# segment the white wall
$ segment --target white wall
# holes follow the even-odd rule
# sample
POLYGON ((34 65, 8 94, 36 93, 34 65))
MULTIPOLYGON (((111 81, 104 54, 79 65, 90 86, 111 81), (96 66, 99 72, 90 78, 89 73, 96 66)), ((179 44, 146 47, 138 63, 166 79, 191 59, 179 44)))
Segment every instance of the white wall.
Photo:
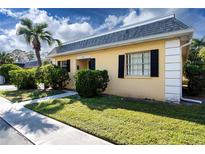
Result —
POLYGON ((165 42, 165 97, 166 101, 178 103, 180 102, 182 84, 181 67, 181 55, 180 40, 178 39, 174 39, 176 40, 170 40, 165 42))

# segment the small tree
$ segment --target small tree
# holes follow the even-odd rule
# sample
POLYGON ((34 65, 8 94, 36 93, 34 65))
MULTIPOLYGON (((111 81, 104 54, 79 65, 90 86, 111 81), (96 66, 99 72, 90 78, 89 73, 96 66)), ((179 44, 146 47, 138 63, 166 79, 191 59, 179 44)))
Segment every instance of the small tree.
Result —
POLYGON ((202 60, 204 64, 205 62, 205 47, 204 47, 200 49, 199 52, 198 56, 201 58, 201 62, 202 60))
POLYGON ((49 86, 53 88, 54 89, 60 89, 65 87, 68 83, 70 81, 68 72, 67 72, 63 69, 57 66, 51 64, 47 64, 37 68, 35 75, 35 77, 38 83, 43 83, 45 84, 45 88, 49 87, 49 86))
POLYGON ((196 95, 204 92, 205 88, 205 39, 203 38, 201 39, 193 39, 191 46, 191 48, 188 59, 184 67, 184 73, 188 80, 188 88, 189 94, 194 95, 196 95))
POLYGON ((188 80, 188 86, 189 94, 192 95, 197 95, 204 92, 205 88, 205 67, 203 67, 199 65, 190 64, 186 64, 185 69, 185 74, 188 80))
POLYGON ((11 83, 15 85, 19 89, 36 89, 37 87, 36 81, 35 78, 35 68, 31 69, 27 69, 15 70, 10 71, 9 74, 11 78, 11 83))
POLYGON ((16 65, 12 64, 4 64, 0 66, 0 75, 4 76, 5 80, 6 83, 10 83, 10 77, 9 72, 13 70, 21 70, 22 68, 16 65))
POLYGON ((2 52, 0 52, 0 65, 5 64, 10 64, 14 62, 14 60, 11 55, 10 53, 2 52))

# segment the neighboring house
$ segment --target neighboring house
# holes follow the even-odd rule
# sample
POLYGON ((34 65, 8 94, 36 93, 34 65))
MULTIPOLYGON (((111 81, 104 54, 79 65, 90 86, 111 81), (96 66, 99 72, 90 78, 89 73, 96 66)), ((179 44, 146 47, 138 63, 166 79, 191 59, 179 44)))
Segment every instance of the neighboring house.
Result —
POLYGON ((182 95, 182 66, 187 57, 189 46, 194 30, 179 20, 173 15, 169 16, 163 17, 135 24, 105 33, 98 35, 85 38, 67 43, 55 48, 49 53, 49 57, 52 58, 53 62, 67 69, 71 77, 71 81, 68 86, 68 88, 75 88, 73 75, 79 70, 84 69, 97 69, 101 70, 105 69, 108 70, 110 81, 106 90, 105 93, 115 95, 130 97, 156 99, 154 100, 179 102, 182 95))
POLYGON ((14 63, 17 65, 23 68, 29 68, 38 67, 39 65, 38 66, 38 61, 36 60, 32 60, 34 61, 30 61, 23 63, 14 63))
POLYGON ((38 61, 36 60, 32 60, 34 61, 29 61, 24 64, 24 68, 29 68, 38 67, 39 65, 38 66, 38 61))

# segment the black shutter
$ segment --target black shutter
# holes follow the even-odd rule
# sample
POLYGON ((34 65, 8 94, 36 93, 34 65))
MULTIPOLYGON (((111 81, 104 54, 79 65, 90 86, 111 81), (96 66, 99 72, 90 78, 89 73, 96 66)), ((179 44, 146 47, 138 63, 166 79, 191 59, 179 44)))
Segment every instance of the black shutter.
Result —
POLYGON ((118 78, 124 78, 124 67, 125 63, 124 65, 125 61, 125 55, 119 55, 118 66, 118 78))
POLYGON ((67 60, 67 71, 70 72, 70 60, 67 60))
POLYGON ((93 58, 89 60, 89 69, 91 70, 95 70, 95 58, 93 58))
POLYGON ((151 73, 150 71, 151 77, 159 77, 159 50, 157 49, 153 50, 151 50, 151 73))
POLYGON ((61 61, 58 61, 58 65, 60 68, 61 66, 60 67, 61 62, 61 61))

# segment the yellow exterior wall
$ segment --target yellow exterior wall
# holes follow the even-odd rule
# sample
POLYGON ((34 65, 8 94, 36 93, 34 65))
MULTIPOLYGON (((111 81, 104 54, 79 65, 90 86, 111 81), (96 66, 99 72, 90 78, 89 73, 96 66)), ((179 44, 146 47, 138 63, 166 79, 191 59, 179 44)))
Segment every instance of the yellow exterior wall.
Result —
POLYGON ((68 59, 72 60, 71 61, 71 71, 70 73, 71 81, 68 86, 68 88, 75 89, 73 76, 76 72, 76 60, 84 56, 94 58, 96 59, 96 69, 100 70, 104 69, 108 70, 110 81, 106 90, 105 93, 115 95, 127 97, 142 98, 148 98, 163 101, 165 100, 165 84, 164 86, 165 80, 165 41, 160 39, 159 41, 155 41, 143 43, 132 45, 127 45, 125 46, 112 48, 93 51, 82 53, 74 54, 59 56, 52 58, 56 61, 60 61, 68 59), (122 79, 118 78, 118 55, 124 54, 132 52, 139 52, 153 49, 159 49, 159 77, 130 77, 126 76, 122 79))

